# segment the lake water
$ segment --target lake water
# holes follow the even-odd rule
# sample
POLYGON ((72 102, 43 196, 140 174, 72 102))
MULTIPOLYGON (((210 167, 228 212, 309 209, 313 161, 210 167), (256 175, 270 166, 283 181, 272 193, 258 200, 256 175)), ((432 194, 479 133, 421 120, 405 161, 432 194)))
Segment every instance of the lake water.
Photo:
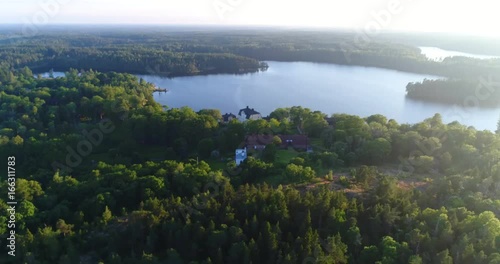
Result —
POLYGON ((208 108, 220 109, 222 113, 237 113, 239 109, 249 106, 265 115, 280 107, 303 106, 329 114, 338 113, 345 113, 357 115, 364 117, 374 114, 381 114, 396 120, 401 123, 416 123, 432 116, 436 113, 440 113, 445 122, 459 121, 464 124, 471 125, 481 130, 486 129, 494 131, 500 114, 500 109, 483 109, 444 105, 416 101, 406 98, 406 85, 410 82, 420 81, 425 78, 434 79, 440 77, 415 74, 377 68, 345 66, 304 62, 268 62, 270 68, 264 72, 242 75, 217 75, 170 78, 154 76, 138 76, 161 87, 169 89, 169 93, 155 93, 155 99, 160 103, 169 107, 177 107, 188 106, 197 110, 208 108))
POLYGON ((499 56, 482 55, 476 54, 465 53, 463 52, 446 50, 435 47, 418 47, 421 49, 421 53, 425 55, 428 59, 438 61, 442 61, 444 58, 449 57, 461 56, 482 59, 487 59, 500 58, 499 56))
MULTIPOLYGON (((487 109, 469 108, 416 101, 406 98, 406 85, 410 82, 420 81, 425 78, 434 79, 439 77, 407 73, 377 68, 344 66, 303 62, 268 62, 270 67, 267 71, 243 75, 232 75, 228 74, 172 78, 144 75, 138 76, 161 87, 169 89, 168 93, 155 93, 154 98, 161 104, 170 107, 188 106, 196 110, 209 108, 220 109, 222 113, 238 113, 239 109, 249 106, 260 112, 265 116, 277 108, 283 107, 300 106, 322 111, 327 114, 344 113, 366 117, 373 114, 380 114, 396 120, 400 123, 417 123, 438 113, 442 115, 444 122, 458 121, 464 124, 473 126, 481 130, 486 129, 494 131, 500 115, 500 109, 487 109)), ((53 73, 57 77, 62 73, 53 73)))

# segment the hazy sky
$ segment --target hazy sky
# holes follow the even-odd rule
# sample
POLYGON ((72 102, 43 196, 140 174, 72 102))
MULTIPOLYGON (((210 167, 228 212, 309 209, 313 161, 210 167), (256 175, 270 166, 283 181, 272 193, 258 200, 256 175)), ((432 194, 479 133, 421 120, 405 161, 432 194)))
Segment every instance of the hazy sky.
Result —
POLYGON ((176 24, 271 25, 343 28, 359 28, 379 26, 385 30, 474 33, 480 35, 500 35, 498 28, 500 24, 499 5, 496 1, 490 0, 461 1, 453 0, 304 0, 300 1, 288 0, 146 0, 1 0, 0 23, 11 23, 18 24, 34 22, 39 24, 49 23, 54 24, 67 23, 162 24, 176 24), (373 14, 382 12, 390 15, 389 19, 377 21, 373 14), (387 8, 390 4, 394 8, 387 8))

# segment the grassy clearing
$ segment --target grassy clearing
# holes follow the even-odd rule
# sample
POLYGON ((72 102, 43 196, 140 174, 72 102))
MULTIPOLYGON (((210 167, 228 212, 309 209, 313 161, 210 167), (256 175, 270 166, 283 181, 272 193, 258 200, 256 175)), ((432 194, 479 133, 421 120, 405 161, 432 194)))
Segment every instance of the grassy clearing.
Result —
POLYGON ((290 148, 286 150, 278 150, 277 153, 276 158, 276 162, 284 164, 288 164, 290 161, 292 159, 298 156, 299 154, 300 153, 291 148, 290 148))

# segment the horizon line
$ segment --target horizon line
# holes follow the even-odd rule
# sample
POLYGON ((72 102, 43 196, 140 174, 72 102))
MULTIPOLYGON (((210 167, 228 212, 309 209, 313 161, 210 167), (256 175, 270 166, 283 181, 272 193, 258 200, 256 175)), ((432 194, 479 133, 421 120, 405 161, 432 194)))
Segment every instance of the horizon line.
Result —
MULTIPOLYGON (((66 22, 62 23, 51 23, 44 25, 38 25, 37 27, 42 30, 45 28, 66 26, 83 27, 93 27, 97 26, 104 27, 127 27, 131 28, 136 27, 167 27, 190 28, 205 28, 238 29, 246 29, 250 30, 255 29, 269 29, 291 31, 317 31, 326 32, 324 31, 336 32, 362 33, 364 30, 356 27, 344 27, 322 26, 313 26, 307 25, 305 26, 291 25, 251 24, 227 24, 207 23, 201 24, 181 23, 177 24, 169 23, 124 23, 120 22, 112 23, 95 23, 66 22)), ((375 35, 384 34, 422 34, 426 35, 441 34, 460 36, 476 36, 486 38, 500 39, 500 36, 490 35, 479 35, 469 32, 432 31, 412 30, 400 30, 384 29, 375 35)), ((0 23, 0 27, 23 27, 27 24, 19 23, 12 23, 5 22, 0 23)))

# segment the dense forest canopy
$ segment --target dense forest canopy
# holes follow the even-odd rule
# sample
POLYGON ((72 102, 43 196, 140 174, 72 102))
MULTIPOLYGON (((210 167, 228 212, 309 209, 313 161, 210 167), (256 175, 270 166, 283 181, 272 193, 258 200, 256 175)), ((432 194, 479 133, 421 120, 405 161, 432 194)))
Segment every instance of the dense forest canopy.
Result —
POLYGON ((440 79, 436 80, 425 80, 421 82, 413 83, 409 83, 406 88, 408 97, 413 99, 417 99, 442 103, 455 104, 466 107, 500 107, 500 79, 496 76, 490 76, 481 77, 476 80, 453 79, 445 80, 440 79))
MULTIPOLYGON (((364 42, 357 41, 356 34, 322 34, 313 32, 261 33, 230 32, 184 33, 139 33, 132 31, 111 34, 99 33, 84 35, 59 34, 55 32, 42 34, 29 38, 17 38, 4 40, 0 53, 5 62, 15 67, 29 66, 34 69, 47 70, 50 64, 56 70, 65 71, 72 67, 85 69, 108 70, 112 68, 116 71, 139 73, 151 73, 168 74, 172 76, 198 73, 187 66, 195 66, 202 73, 212 67, 216 69, 225 65, 217 61, 209 61, 211 57, 235 55, 228 58, 244 64, 237 68, 246 71, 258 68, 255 60, 295 61, 306 61, 379 67, 421 73, 463 78, 463 73, 453 60, 440 63, 427 60, 418 48, 395 43, 374 41, 364 42), (195 54, 202 57, 197 60, 192 58, 195 54), (97 62, 107 62, 103 65, 97 62)), ((498 70, 498 63, 485 67, 472 62, 460 66, 466 66, 471 77, 492 67, 498 70)))
MULTIPOLYGON (((44 78, 35 76, 29 68, 1 68, 0 73, 0 160, 16 156, 18 206, 16 214, 17 258, 1 256, 1 263, 413 263, 500 263, 500 135, 455 123, 444 124, 439 114, 416 124, 400 124, 381 115, 362 117, 345 114, 327 114, 298 106, 277 109, 266 119, 241 122, 236 119, 226 124, 222 122, 220 110, 208 109, 196 112, 189 108, 174 109, 158 105, 152 98, 153 85, 126 73, 68 70, 63 78, 44 78), (300 133, 307 133, 314 148, 314 153, 291 149, 279 149, 276 139, 261 152, 256 151, 238 168, 233 161, 234 149, 240 147, 246 135, 274 136, 300 133)), ((0 197, 0 239, 6 242, 8 206, 4 197, 0 197)), ((6 182, 2 178, 1 188, 6 190, 6 182)))

